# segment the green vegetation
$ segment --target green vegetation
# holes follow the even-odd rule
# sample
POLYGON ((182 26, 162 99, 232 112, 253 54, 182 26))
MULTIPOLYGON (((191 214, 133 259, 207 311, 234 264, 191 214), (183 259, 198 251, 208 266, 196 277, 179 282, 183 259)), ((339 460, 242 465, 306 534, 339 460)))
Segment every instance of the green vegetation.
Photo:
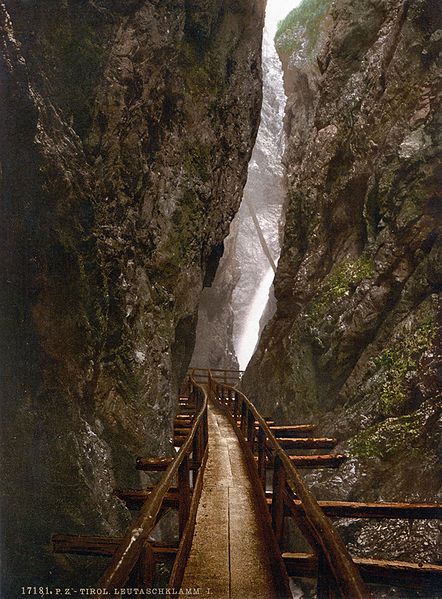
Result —
POLYGON ((326 13, 330 4, 330 0, 303 0, 299 7, 294 9, 278 24, 278 28, 275 38, 275 42, 278 48, 285 53, 289 54, 299 51, 305 43, 307 56, 311 58, 319 38, 322 20, 326 13))
POLYGON ((378 357, 373 360, 374 365, 381 370, 385 371, 385 379, 382 385, 380 396, 380 401, 382 409, 387 415, 391 414, 407 400, 407 375, 416 368, 418 362, 422 354, 429 346, 435 334, 435 326, 430 322, 424 322, 412 333, 408 335, 393 347, 385 349, 378 357))
POLYGON ((418 416, 415 414, 394 418, 390 418, 379 424, 374 425, 365 430, 352 439, 349 444, 349 448, 352 454, 359 457, 371 458, 372 457, 383 458, 403 449, 407 446, 411 448, 418 437, 422 429, 422 425, 419 420, 418 416))
POLYGON ((312 318, 317 321, 326 315, 331 305, 337 300, 350 293, 351 288, 359 284, 362 280, 373 276, 374 272, 374 268, 372 260, 363 255, 354 260, 342 263, 333 269, 326 279, 324 284, 319 294, 311 303, 309 311, 312 318))

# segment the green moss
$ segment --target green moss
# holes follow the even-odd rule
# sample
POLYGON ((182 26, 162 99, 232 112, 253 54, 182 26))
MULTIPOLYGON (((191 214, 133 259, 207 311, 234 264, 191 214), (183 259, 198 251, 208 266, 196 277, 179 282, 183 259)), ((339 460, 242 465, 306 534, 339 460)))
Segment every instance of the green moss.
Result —
POLYGON ((407 447, 411 448, 423 428, 416 415, 407 415, 397 418, 390 418, 365 430, 352 439, 349 444, 349 448, 352 454, 359 457, 372 458, 370 457, 384 458, 393 454, 407 447))
POLYGON ((287 15, 278 25, 278 29, 275 38, 276 47, 285 53, 290 54, 299 51, 305 43, 306 47, 307 56, 311 58, 319 38, 322 20, 326 13, 330 4, 329 0, 304 0, 301 4, 287 15))
POLYGON ((347 261, 336 266, 327 277, 321 290, 310 305, 309 311, 310 315, 315 321, 319 320, 325 316, 334 302, 339 299, 350 293, 351 288, 357 285, 364 279, 372 277, 374 273, 374 267, 371 259, 363 255, 353 261, 347 261))
POLYGON ((384 413, 388 415, 393 413, 407 400, 407 375, 416 368, 418 362, 423 353, 429 346, 435 334, 435 328, 433 323, 426 321, 419 326, 414 332, 408 335, 392 347, 386 349, 372 361, 375 367, 384 372, 384 380, 381 390, 379 400, 384 413))

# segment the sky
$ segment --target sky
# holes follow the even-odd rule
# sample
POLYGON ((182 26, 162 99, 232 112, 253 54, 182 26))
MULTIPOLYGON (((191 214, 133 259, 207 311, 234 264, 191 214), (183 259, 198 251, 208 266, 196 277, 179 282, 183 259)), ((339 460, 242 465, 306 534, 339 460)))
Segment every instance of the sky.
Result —
POLYGON ((266 25, 273 37, 276 32, 278 22, 283 19, 290 11, 301 3, 301 0, 267 0, 266 19, 266 25))

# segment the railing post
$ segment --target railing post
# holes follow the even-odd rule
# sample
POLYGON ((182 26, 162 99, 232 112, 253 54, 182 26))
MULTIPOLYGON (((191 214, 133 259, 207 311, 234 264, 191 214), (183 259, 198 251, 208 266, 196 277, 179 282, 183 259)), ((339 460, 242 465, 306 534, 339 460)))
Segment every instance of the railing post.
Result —
POLYGON ((257 446, 258 452, 258 473, 264 492, 266 491, 266 437, 265 433, 261 427, 259 427, 258 432, 257 446))
POLYGON ((272 491, 272 506, 271 510, 272 518, 272 526, 278 543, 281 544, 283 536, 284 520, 284 494, 286 483, 286 477, 284 468, 281 459, 276 454, 274 461, 274 465, 272 491))
POLYGON ((145 542, 140 554, 138 561, 137 568, 135 569, 137 582, 137 586, 144 588, 152 588, 154 583, 155 571, 155 556, 151 545, 149 542, 145 542))
POLYGON ((203 434, 202 433, 203 440, 203 444, 202 451, 203 455, 205 451, 207 446, 208 440, 208 413, 207 409, 205 409, 202 420, 202 428, 203 434))
POLYGON ((238 415, 239 401, 239 396, 238 392, 235 392, 234 398, 233 411, 233 418, 236 425, 238 415))
POLYGON ((228 389, 227 401, 227 405, 229 413, 231 414, 232 410, 232 406, 233 392, 231 389, 228 389))
POLYGON ((191 498, 189 474, 189 459, 187 454, 183 459, 183 460, 178 470, 178 482, 179 504, 179 537, 182 537, 189 515, 191 498))
POLYGON ((201 434, 200 436, 201 423, 195 433, 192 445, 192 458, 194 463, 198 468, 201 463, 202 459, 202 455, 203 449, 201 445, 201 434))
POLYGON ((240 428, 242 433, 245 438, 246 435, 246 430, 247 424, 246 420, 248 411, 246 403, 243 400, 241 407, 241 417, 240 428))
POLYGON ((335 599, 339 596, 336 591, 336 587, 333 574, 331 571, 326 559, 323 551, 319 551, 317 556, 318 558, 317 585, 317 599, 335 599))
POLYGON ((254 414, 250 411, 248 412, 247 425, 247 439, 252 455, 254 451, 255 429, 255 419, 254 414))

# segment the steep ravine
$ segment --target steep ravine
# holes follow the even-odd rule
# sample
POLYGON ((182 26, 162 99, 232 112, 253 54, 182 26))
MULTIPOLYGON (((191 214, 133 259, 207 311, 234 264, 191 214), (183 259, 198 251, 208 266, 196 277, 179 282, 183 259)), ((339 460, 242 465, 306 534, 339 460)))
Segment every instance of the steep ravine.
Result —
MULTIPOLYGON (((319 422, 319 433, 336 434, 352 458, 337 472, 308 476, 320 498, 371 500, 434 500, 438 498, 439 479, 441 392, 440 325, 441 254, 440 155, 440 108, 437 85, 440 73, 438 61, 442 43, 440 6, 435 0, 387 1, 338 0, 332 3, 307 0, 284 23, 276 39, 282 63, 288 100, 285 119, 288 142, 285 158, 288 200, 283 246, 275 282, 277 312, 266 328, 244 379, 244 388, 262 410, 286 422, 313 420, 319 422)), ((436 526, 430 523, 353 523, 348 521, 341 524, 352 551, 357 555, 438 561, 436 526)))
MULTIPOLYGON (((193 365, 244 369, 258 340, 259 320, 268 299, 273 270, 266 252, 270 254, 273 264, 278 261, 281 243, 280 234, 280 224, 283 217, 284 191, 282 182, 283 172, 281 160, 284 143, 283 120, 285 100, 280 61, 276 53, 273 38, 275 25, 273 12, 279 0, 268 0, 263 40, 263 100, 259 130, 248 169, 248 176, 241 205, 231 224, 230 231, 224 245, 224 252, 212 285, 203 292, 199 309, 196 343, 192 361, 193 365), (265 251, 257 231, 251 211, 258 222, 264 239, 265 251), (260 310, 256 305, 261 300, 260 310)), ((268 311, 262 319, 267 322, 275 305, 269 301, 268 311)))
POLYGON ((93 582, 102 564, 64 557, 55 559, 50 550, 51 532, 119 534, 127 526, 128 513, 112 495, 114 486, 140 485, 134 466, 136 455, 158 455, 171 450, 171 426, 177 388, 187 368, 193 348, 197 306, 200 292, 213 276, 222 243, 240 200, 259 119, 261 96, 261 41, 264 9, 262 0, 185 0, 26 2, 9 0, 0 6, 2 25, 1 66, 2 320, 2 519, 3 597, 17 596, 21 586, 61 583, 79 585, 93 582))

